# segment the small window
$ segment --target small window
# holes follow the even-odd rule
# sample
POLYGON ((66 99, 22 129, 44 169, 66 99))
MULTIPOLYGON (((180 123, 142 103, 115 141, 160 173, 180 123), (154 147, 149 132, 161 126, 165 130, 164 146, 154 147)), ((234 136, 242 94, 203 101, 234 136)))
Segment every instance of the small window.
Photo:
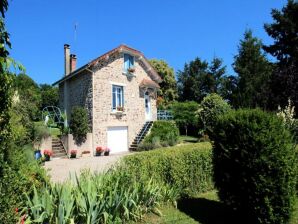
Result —
POLYGON ((128 54, 124 54, 124 71, 127 72, 127 70, 134 67, 134 57, 128 54))
POLYGON ((113 85, 112 88, 112 110, 115 111, 120 109, 118 108, 123 108, 124 106, 124 101, 123 86, 121 86, 113 85))

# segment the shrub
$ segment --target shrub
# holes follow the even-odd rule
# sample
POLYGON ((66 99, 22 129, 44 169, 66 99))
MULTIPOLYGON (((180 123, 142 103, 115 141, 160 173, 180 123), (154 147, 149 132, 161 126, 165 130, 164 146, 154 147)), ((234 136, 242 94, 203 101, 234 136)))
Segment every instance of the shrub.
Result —
POLYGON ((46 183, 50 180, 46 175, 46 171, 33 159, 33 150, 32 146, 26 145, 24 149, 13 147, 9 152, 9 162, 4 164, 3 176, 0 183, 0 217, 1 223, 17 223, 17 219, 16 208, 20 208, 25 205, 26 198, 24 193, 31 194, 34 184, 38 190, 46 183))
POLYGON ((213 188, 212 179, 212 155, 210 143, 196 143, 173 147, 166 149, 157 149, 153 151, 145 152, 141 152, 130 156, 124 157, 119 169, 122 169, 124 173, 128 176, 128 179, 135 179, 141 182, 152 178, 175 188, 179 189, 181 194, 194 194, 207 191, 213 188))
POLYGON ((227 112, 231 109, 230 105, 225 101, 224 101, 222 97, 217 94, 213 93, 204 98, 201 103, 199 109, 197 113, 199 121, 202 123, 205 130, 208 128, 212 128, 213 126, 216 122, 218 116, 223 114, 227 112))
POLYGON ((71 114, 70 124, 69 126, 72 134, 73 134, 74 139, 78 145, 79 144, 80 144, 86 140, 86 137, 89 130, 88 121, 88 116, 87 111, 85 108, 76 106, 72 109, 71 114))
POLYGON ((215 185, 219 191, 219 196, 222 201, 236 208, 245 214, 250 223, 287 223, 292 210, 295 194, 295 188, 297 172, 297 154, 292 143, 291 135, 277 116, 256 109, 254 110, 245 110, 233 111, 220 117, 217 122, 212 133, 210 133, 211 138, 214 142, 214 155, 213 159, 214 167, 214 175, 215 185))
POLYGON ((189 101, 191 102, 177 102, 172 105, 172 111, 174 119, 180 130, 185 130, 185 135, 189 135, 188 134, 189 129, 194 130, 197 132, 198 124, 196 113, 199 107, 199 104, 193 101, 189 101))
POLYGON ((139 148, 145 150, 150 150, 162 146, 166 147, 167 146, 172 146, 176 144, 178 140, 179 135, 179 131, 174 122, 170 121, 155 121, 149 135, 145 137, 144 141, 140 146, 139 148))
POLYGON ((50 136, 50 132, 48 128, 42 123, 44 122, 36 122, 35 121, 34 126, 33 132, 34 142, 40 144, 43 138, 46 138, 50 136))

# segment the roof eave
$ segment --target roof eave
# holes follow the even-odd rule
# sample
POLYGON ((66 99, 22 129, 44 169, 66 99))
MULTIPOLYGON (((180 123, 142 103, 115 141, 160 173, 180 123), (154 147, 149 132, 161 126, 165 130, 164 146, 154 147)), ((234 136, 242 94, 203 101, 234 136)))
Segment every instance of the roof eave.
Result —
POLYGON ((65 76, 59 80, 52 84, 52 86, 54 86, 63 82, 71 78, 77 74, 83 71, 89 67, 89 64, 87 64, 83 66, 71 73, 70 74, 65 76))

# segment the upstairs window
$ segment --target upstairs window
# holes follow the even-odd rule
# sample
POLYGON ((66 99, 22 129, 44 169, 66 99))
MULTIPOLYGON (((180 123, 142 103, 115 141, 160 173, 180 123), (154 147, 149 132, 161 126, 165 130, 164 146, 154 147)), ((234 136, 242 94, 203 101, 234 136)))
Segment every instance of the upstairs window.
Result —
POLYGON ((124 71, 127 72, 128 70, 129 69, 134 67, 134 57, 128 54, 124 54, 124 71))
POLYGON ((124 101, 123 86, 121 86, 113 85, 112 88, 112 109, 113 111, 122 110, 120 109, 124 107, 124 101))

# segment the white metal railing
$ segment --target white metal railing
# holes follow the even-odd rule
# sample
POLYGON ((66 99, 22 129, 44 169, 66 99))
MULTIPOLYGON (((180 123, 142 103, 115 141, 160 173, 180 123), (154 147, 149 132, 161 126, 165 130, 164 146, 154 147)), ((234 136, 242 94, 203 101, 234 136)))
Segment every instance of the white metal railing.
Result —
POLYGON ((158 110, 157 113, 157 120, 173 120, 173 116, 171 111, 167 110, 158 110))

